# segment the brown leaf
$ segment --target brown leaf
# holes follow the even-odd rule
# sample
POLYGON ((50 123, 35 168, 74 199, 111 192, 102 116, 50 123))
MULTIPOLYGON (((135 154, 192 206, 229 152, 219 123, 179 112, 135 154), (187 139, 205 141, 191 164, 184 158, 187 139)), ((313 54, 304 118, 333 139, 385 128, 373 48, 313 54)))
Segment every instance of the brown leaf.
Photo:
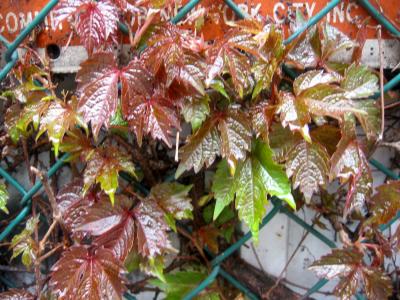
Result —
POLYGON ((112 0, 91 1, 83 0, 61 0, 54 10, 56 26, 61 22, 69 17, 73 17, 75 22, 73 23, 80 38, 90 55, 96 50, 103 48, 108 43, 109 39, 117 31, 118 11, 112 0))
POLYGON ((52 268, 51 278, 49 284, 54 294, 63 299, 68 299, 72 300, 77 299, 122 299, 122 295, 125 289, 123 283, 122 274, 123 270, 120 263, 114 256, 110 250, 102 248, 94 249, 79 245, 76 245, 63 252, 62 256, 52 268))
POLYGON ((400 209, 400 181, 394 181, 389 183, 381 185, 376 189, 377 193, 373 196, 372 200, 372 204, 371 211, 373 215, 370 221, 379 224, 384 224, 390 221, 397 213, 400 209))
POLYGON ((310 201, 313 194, 319 192, 320 187, 325 187, 328 181, 329 159, 329 155, 323 146, 315 142, 311 144, 305 141, 300 141, 297 145, 292 148, 288 155, 288 158, 286 164, 286 172, 288 177, 292 177, 293 187, 294 189, 300 186, 300 190, 304 195, 306 201, 310 201))
POLYGON ((159 254, 162 254, 163 249, 171 249, 172 247, 168 239, 167 231, 169 228, 166 223, 164 217, 164 213, 157 205, 154 201, 148 200, 144 200, 134 208, 133 213, 136 219, 137 231, 137 238, 138 252, 145 257, 149 256, 154 257, 159 254))
POLYGON ((11 289, 5 292, 1 293, 0 294, 0 298, 4 300, 34 300, 35 298, 32 294, 25 290, 21 289, 11 289))

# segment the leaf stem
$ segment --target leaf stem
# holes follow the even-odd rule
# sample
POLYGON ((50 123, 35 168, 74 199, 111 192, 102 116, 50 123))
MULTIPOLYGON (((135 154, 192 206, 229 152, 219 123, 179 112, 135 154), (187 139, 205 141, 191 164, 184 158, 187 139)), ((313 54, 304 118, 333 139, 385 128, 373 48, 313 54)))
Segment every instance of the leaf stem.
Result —
POLYGON ((381 129, 380 140, 384 139, 383 138, 385 126, 385 110, 384 91, 384 87, 383 66, 383 62, 382 41, 382 29, 381 25, 377 25, 378 33, 378 43, 379 47, 380 67, 379 74, 381 75, 379 76, 380 82, 380 89, 381 119, 381 129))

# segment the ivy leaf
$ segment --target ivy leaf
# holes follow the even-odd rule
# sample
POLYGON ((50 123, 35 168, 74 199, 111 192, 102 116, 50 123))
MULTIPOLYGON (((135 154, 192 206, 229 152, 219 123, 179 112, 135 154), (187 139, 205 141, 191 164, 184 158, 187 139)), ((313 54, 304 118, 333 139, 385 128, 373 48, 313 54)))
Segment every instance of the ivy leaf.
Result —
POLYGON ((207 247, 211 252, 217 254, 219 250, 218 243, 218 238, 220 235, 220 231, 211 224, 209 224, 201 227, 193 233, 193 236, 195 240, 197 240, 199 245, 203 248, 207 247))
POLYGON ((381 185, 377 189, 377 193, 373 196, 372 201, 372 206, 371 211, 373 215, 369 221, 378 224, 384 224, 390 221, 396 214, 400 208, 400 199, 399 195, 400 191, 400 181, 394 181, 389 183, 381 185))
POLYGON ((311 70, 300 75, 294 80, 293 84, 293 88, 295 95, 299 95, 304 91, 320 84, 326 84, 339 82, 340 78, 334 73, 327 73, 322 70, 311 70))
POLYGON ((325 278, 329 280, 335 278, 340 277, 341 279, 334 291, 335 294, 343 299, 351 299, 351 296, 354 295, 360 283, 360 277, 358 273, 359 270, 362 266, 362 254, 355 250, 347 249, 334 249, 331 254, 324 256, 319 260, 313 263, 309 268, 312 271, 320 278, 325 278))
POLYGON ((87 163, 84 173, 84 193, 95 183, 100 183, 100 188, 108 194, 112 203, 114 203, 114 195, 118 187, 118 174, 120 171, 124 171, 136 177, 135 166, 128 155, 111 146, 104 148, 97 148, 90 157, 87 163))
POLYGON ((351 212, 356 209, 360 211, 372 194, 372 176, 367 159, 359 144, 355 138, 348 137, 344 136, 338 144, 336 152, 332 155, 330 175, 331 180, 335 178, 340 178, 343 183, 349 181, 349 190, 346 198, 346 202, 344 210, 344 218, 351 212))
POLYGON ((265 144, 259 141, 255 141, 251 155, 247 157, 244 161, 239 162, 238 167, 233 178, 229 176, 227 165, 225 162, 221 162, 217 170, 213 185, 213 189, 217 202, 214 214, 214 219, 218 216, 225 206, 232 202, 236 194, 236 207, 239 213, 239 218, 247 224, 252 232, 254 238, 257 242, 259 225, 265 212, 265 206, 268 202, 267 195, 275 196, 285 201, 294 209, 296 206, 292 195, 289 181, 281 166, 275 163, 272 158, 273 154, 272 150, 265 144))
POLYGON ((368 67, 360 65, 354 63, 345 70, 344 80, 341 83, 341 87, 346 90, 345 97, 349 99, 355 99, 366 98, 372 96, 379 91, 378 82, 378 77, 369 70, 368 67))
POLYGON ((87 207, 89 207, 98 201, 99 196, 92 191, 83 196, 83 180, 80 178, 76 178, 68 184, 61 188, 58 192, 56 198, 57 204, 61 214, 64 227, 66 228, 73 238, 79 241, 85 237, 85 233, 79 232, 76 231, 76 228, 80 226, 82 217, 86 214, 87 207))
POLYGON ((133 211, 137 223, 137 234, 138 252, 145 257, 154 257, 157 255, 162 254, 162 249, 171 249, 172 247, 169 242, 167 233, 168 227, 164 218, 164 213, 157 205, 154 201, 143 201, 135 207, 133 211))
POLYGON ((339 88, 335 86, 324 84, 320 84, 306 90, 301 93, 298 97, 302 98, 306 105, 307 105, 310 112, 318 116, 327 116, 338 119, 340 120, 345 113, 366 114, 355 102, 350 100, 345 97, 345 93, 339 88))
POLYGON ((331 254, 324 256, 319 260, 313 263, 309 268, 311 270, 320 278, 325 278, 329 280, 335 278, 340 277, 340 281, 333 292, 342 299, 351 299, 356 292, 361 283, 364 283, 366 293, 369 299, 384 299, 391 295, 392 291, 392 286, 390 278, 383 274, 379 268, 368 267, 363 264, 363 255, 356 250, 347 248, 348 249, 334 249, 331 254))
POLYGON ((310 144, 305 141, 300 141, 292 148, 288 155, 288 158, 286 164, 286 172, 288 177, 292 177, 293 187, 295 189, 299 187, 307 202, 310 201, 313 194, 319 191, 321 186, 324 187, 327 183, 327 177, 329 169, 329 156, 324 147, 315 142, 310 144))
POLYGON ((252 99, 256 98, 262 90, 270 90, 273 77, 279 69, 278 68, 286 54, 285 48, 283 44, 283 32, 272 25, 267 25, 259 31, 254 38, 260 43, 261 57, 252 65, 252 71, 257 82, 252 94, 252 99))
POLYGON ((151 133, 153 138, 164 140, 170 147, 169 136, 172 127, 179 129, 179 120, 172 100, 168 97, 166 89, 157 81, 155 81, 152 75, 143 64, 142 60, 134 59, 126 66, 119 69, 112 53, 96 53, 88 60, 81 64, 81 68, 77 75, 77 81, 80 83, 78 89, 81 95, 79 102, 79 109, 83 116, 85 122, 91 122, 94 136, 97 137, 102 125, 108 128, 110 123, 110 118, 116 113, 118 101, 118 83, 121 82, 121 90, 122 112, 130 127, 136 134, 139 144, 141 144, 143 135, 151 133))
POLYGON ((32 124, 33 129, 36 130, 38 129, 40 123, 40 119, 47 110, 51 103, 47 98, 48 95, 42 91, 36 91, 28 96, 23 106, 17 103, 9 107, 6 112, 5 121, 5 125, 8 132, 14 143, 18 141, 21 135, 27 137, 32 133, 31 126, 32 124))
POLYGON ((5 184, 4 183, 0 183, 0 209, 7 214, 9 214, 9 212, 6 205, 7 205, 9 195, 8 194, 7 188, 5 184))
POLYGON ((292 132, 288 127, 284 128, 281 123, 277 122, 271 124, 271 130, 269 134, 269 142, 270 146, 274 153, 274 159, 279 162, 285 162, 287 159, 287 157, 291 150, 302 138, 299 134, 292 132))
POLYGON ((330 280, 338 276, 345 277, 349 275, 353 271, 354 267, 362 263, 363 255, 354 249, 333 249, 332 253, 327 255, 316 261, 308 269, 312 271, 319 277, 324 278, 330 280))
POLYGON ((292 93, 288 92, 280 92, 279 96, 281 102, 277 112, 280 113, 280 117, 283 127, 289 126, 292 131, 299 131, 306 141, 311 142, 311 138, 309 135, 309 131, 308 124, 311 120, 306 103, 300 98, 296 98, 292 93))
POLYGON ((163 183, 152 187, 149 197, 154 199, 157 203, 166 213, 166 219, 169 223, 170 227, 176 229, 174 219, 178 220, 189 219, 193 218, 192 211, 193 211, 193 207, 191 203, 191 199, 189 196, 189 192, 193 186, 191 185, 186 186, 175 182, 173 183, 163 183))
POLYGON ((189 37, 185 32, 169 22, 158 28, 147 42, 147 47, 142 57, 155 75, 164 70, 166 74, 166 84, 168 88, 174 80, 179 83, 191 87, 201 95, 205 94, 203 84, 204 64, 201 57, 190 50, 190 44, 196 42, 193 37, 189 37))
POLYGON ((341 134, 340 129, 335 126, 329 124, 325 124, 317 127, 312 130, 311 129, 310 135, 312 139, 313 140, 324 146, 330 156, 336 151, 337 147, 338 144, 341 138, 341 134))
POLYGON ((86 160, 94 152, 94 148, 91 143, 87 136, 83 134, 81 130, 77 128, 75 128, 69 131, 68 131, 62 142, 59 147, 59 151, 69 153, 70 155, 69 161, 73 161, 79 159, 86 160))
POLYGON ((216 124, 217 120, 209 118, 195 134, 190 137, 184 147, 180 149, 180 155, 181 161, 174 178, 178 178, 185 170, 189 170, 193 167, 195 173, 199 172, 203 166, 209 167, 215 160, 216 156, 220 154, 221 143, 218 131, 217 132, 216 124))
POLYGON ((264 143, 256 141, 251 156, 239 164, 237 172, 234 180, 236 199, 236 207, 239 213, 239 218, 247 224, 252 232, 253 237, 257 242, 259 225, 265 212, 265 204, 267 204, 267 195, 275 196, 285 201, 294 209, 296 206, 291 191, 289 181, 281 166, 275 163, 272 158, 272 150, 264 143))
POLYGON ((203 97, 191 97, 183 103, 182 113, 186 122, 190 122, 192 126, 192 131, 197 131, 206 119, 210 112, 209 103, 209 98, 207 95, 203 97))
POLYGON ((225 112, 216 112, 208 119, 196 133, 189 137, 187 144, 181 148, 181 161, 176 173, 176 178, 180 176, 184 171, 193 168, 196 174, 204 165, 209 166, 214 162, 217 155, 220 155, 228 160, 229 165, 234 171, 237 160, 243 160, 246 156, 246 151, 250 149, 251 137, 252 135, 250 122, 244 113, 235 109, 231 109, 225 112))
MULTIPOLYGON (((153 285, 159 288, 167 295, 166 299, 171 300, 178 300, 183 298, 181 297, 187 294, 208 276, 205 272, 192 271, 188 270, 165 274, 165 282, 155 279, 151 279, 149 282, 153 285)), ((202 296, 204 293, 209 294, 209 292, 205 291, 198 296, 202 299, 202 296)), ((216 300, 220 298, 218 298, 210 298, 216 300)), ((205 299, 210 299, 209 297, 205 299)))
POLYGON ((369 299, 385 299, 391 296, 393 287, 391 278, 384 273, 379 269, 377 268, 363 268, 363 276, 366 294, 369 299))
POLYGON ((82 0, 73 1, 69 0, 61 0, 54 11, 56 26, 61 22, 70 17, 73 17, 75 22, 75 28, 82 42, 90 55, 96 50, 100 49, 106 44, 108 40, 117 30, 118 10, 113 1, 107 0, 96 1, 82 0))
POLYGON ((381 113, 379 105, 377 101, 373 100, 362 100, 355 103, 356 107, 363 113, 354 113, 360 123, 363 129, 366 134, 368 140, 374 141, 378 138, 381 133, 381 113))
POLYGON ((111 250, 115 257, 120 261, 124 261, 135 245, 136 237, 135 221, 130 211, 132 205, 132 201, 122 196, 118 196, 114 205, 111 204, 107 199, 101 198, 97 200, 94 204, 85 208, 84 213, 78 219, 79 226, 75 226, 75 231, 89 233, 93 236, 95 236, 94 243, 103 247, 111 250))
POLYGON ((108 129, 110 117, 115 114, 117 108, 118 98, 118 90, 117 86, 119 79, 119 70, 116 65, 115 58, 113 53, 96 53, 87 60, 82 63, 80 69, 77 74, 76 79, 78 83, 78 93, 80 94, 79 103, 79 110, 84 119, 87 123, 91 122, 93 133, 96 138, 103 123, 108 129))
POLYGON ((216 172, 213 179, 212 187, 212 191, 216 200, 215 208, 214 209, 213 220, 216 220, 226 206, 230 204, 234 200, 234 196, 236 189, 234 185, 234 177, 230 174, 229 170, 229 166, 226 160, 221 160, 218 165, 216 172))
POLYGON ((270 105, 267 101, 263 101, 252 107, 250 111, 252 126, 252 128, 255 133, 257 138, 260 137, 266 142, 268 142, 269 131, 272 125, 272 124, 276 110, 276 107, 270 105))
POLYGON ((334 154, 332 155, 331 162, 330 179, 341 178, 342 182, 348 180, 352 174, 353 175, 360 173, 364 166, 363 164, 366 160, 365 156, 360 147, 356 139, 345 137, 340 140, 340 141, 334 154))
POLYGON ((0 298, 4 300, 34 300, 35 298, 32 294, 27 291, 23 289, 11 289, 7 291, 0 293, 0 298))
POLYGON ((52 269, 51 278, 49 284, 52 290, 55 295, 69 299, 122 299, 122 295, 125 289, 122 277, 122 268, 120 262, 116 259, 111 251, 107 249, 101 248, 94 249, 79 245, 75 245, 64 251, 61 258, 53 265, 52 269))
POLYGON ((208 51, 207 55, 209 66, 206 72, 206 78, 205 82, 208 87, 217 76, 227 72, 229 73, 236 91, 241 98, 254 84, 251 74, 251 65, 248 56, 242 53, 241 50, 249 54, 258 54, 258 46, 256 41, 253 37, 253 35, 239 28, 233 28, 226 33, 222 38, 218 39, 208 51))
POLYGON ((77 101, 76 97, 72 97, 70 103, 67 103, 57 100, 51 103, 47 110, 41 118, 40 123, 39 131, 37 135, 36 141, 46 130, 50 141, 53 143, 55 155, 58 156, 59 145, 63 138, 66 132, 71 129, 76 125, 78 125, 83 128, 87 131, 87 127, 85 123, 81 118, 76 112, 77 108, 77 101))
POLYGON ((122 111, 131 129, 135 132, 139 146, 142 143, 143 135, 150 134, 153 138, 163 140, 170 148, 171 146, 170 137, 172 133, 172 128, 180 129, 180 124, 177 112, 173 102, 164 93, 164 89, 157 89, 153 91, 150 90, 143 94, 137 94, 128 100, 123 102, 122 111))
POLYGON ((29 268, 32 264, 35 259, 36 261, 36 254, 38 250, 39 245, 37 245, 35 241, 32 237, 35 227, 38 226, 39 220, 39 214, 35 218, 31 217, 26 223, 25 229, 20 233, 14 236, 11 242, 10 249, 14 250, 11 259, 12 259, 22 254, 22 262, 25 266, 29 268))

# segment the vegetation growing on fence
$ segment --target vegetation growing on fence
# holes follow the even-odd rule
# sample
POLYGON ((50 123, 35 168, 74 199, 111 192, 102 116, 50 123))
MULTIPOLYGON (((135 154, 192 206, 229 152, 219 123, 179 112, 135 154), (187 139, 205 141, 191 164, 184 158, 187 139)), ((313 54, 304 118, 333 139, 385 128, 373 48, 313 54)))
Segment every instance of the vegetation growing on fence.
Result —
MULTIPOLYGON (((249 227, 254 241, 258 241, 259 229, 272 198, 275 206, 272 216, 282 208, 289 214, 306 206, 316 210, 338 233, 344 246, 314 262, 309 268, 323 279, 341 278, 334 293, 346 300, 361 290, 371 299, 384 299, 393 294, 392 281, 397 280, 397 273, 387 274, 383 264, 399 250, 400 230, 389 236, 382 235, 381 228, 397 215, 400 205, 400 181, 386 182, 374 192, 368 159, 384 136, 383 75, 360 64, 362 37, 355 42, 328 24, 322 22, 286 41, 280 26, 265 21, 248 19, 228 24, 230 28, 217 40, 206 42, 195 32, 170 23, 158 23, 156 13, 148 15, 145 24, 134 34, 130 31, 132 56, 127 64, 121 64, 122 58, 113 51, 120 22, 125 23, 132 14, 140 14, 140 5, 134 6, 125 1, 71 1, 63 0, 54 8, 56 21, 68 20, 73 33, 78 36, 89 54, 76 75, 77 90, 60 92, 47 60, 39 57, 34 49, 28 48, 4 84, 5 134, 2 138, 2 155, 9 170, 21 163, 26 163, 32 184, 42 181, 48 202, 40 197, 31 199, 22 188, 25 204, 32 207, 32 214, 24 227, 10 239, 11 259, 21 256, 23 264, 35 274, 35 289, 30 293, 23 289, 7 291, 3 296, 29 298, 54 296, 67 299, 118 299, 127 291, 136 292, 149 282, 173 299, 181 299, 210 274, 214 278, 219 273, 232 282, 213 257, 237 240, 236 224, 241 220, 249 227), (71 181, 58 190, 55 179, 50 181, 34 157, 50 148, 52 161, 63 153, 72 175, 71 181), (146 277, 144 282, 131 282, 126 274, 139 268, 153 277, 146 277), (348 63, 331 59, 342 50, 353 51, 352 61, 348 63), (180 251, 174 248, 170 240, 170 231, 182 235, 180 251), (173 263, 166 265, 166 258, 177 251, 173 263), (53 262, 46 275, 41 273, 48 265, 47 261, 53 262), (290 67, 288 75, 281 70, 290 67), (328 186, 338 185, 334 192, 328 186)), ((222 299, 237 292, 216 283, 195 293, 206 299, 222 299)), ((7 189, 0 184, 0 208, 7 213, 7 189)), ((299 12, 291 32, 304 27, 307 22, 299 12)), ((157 10, 160 3, 146 3, 157 10)), ((315 225, 325 226, 316 220, 315 225)))

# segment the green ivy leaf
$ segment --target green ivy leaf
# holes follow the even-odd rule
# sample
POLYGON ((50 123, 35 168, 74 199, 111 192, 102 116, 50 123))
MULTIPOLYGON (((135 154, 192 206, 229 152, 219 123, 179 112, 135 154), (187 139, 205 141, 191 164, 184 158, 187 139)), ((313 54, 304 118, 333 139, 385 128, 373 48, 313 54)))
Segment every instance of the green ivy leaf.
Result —
POLYGON ((225 207, 231 203, 234 199, 234 195, 236 189, 234 185, 234 177, 230 173, 228 164, 226 160, 222 160, 217 166, 217 170, 213 178, 212 191, 216 200, 214 211, 213 219, 216 220, 225 207))
POLYGON ((206 119, 210 112, 209 103, 210 100, 208 95, 201 97, 193 97, 184 102, 182 109, 182 113, 186 122, 190 122, 192 126, 192 129, 194 132, 198 130, 202 124, 206 119))
POLYGON ((214 79, 210 85, 210 87, 217 91, 218 92, 222 95, 227 99, 229 100, 230 98, 225 89, 223 82, 219 80, 214 79))
POLYGON ((82 128, 87 132, 88 129, 86 124, 76 111, 77 111, 77 101, 76 97, 72 97, 71 101, 67 103, 57 100, 51 103, 47 110, 41 118, 40 123, 39 131, 36 137, 36 141, 46 130, 50 141, 53 143, 55 155, 58 156, 59 146, 66 132, 71 129, 78 125, 82 128))
POLYGON ((354 63, 345 70, 345 75, 343 80, 341 83, 341 87, 346 90, 345 97, 349 99, 355 99, 366 98, 371 96, 378 92, 379 89, 378 84, 378 76, 371 72, 366 66, 358 65, 354 63))
MULTIPOLYGON (((224 177, 223 172, 227 171, 226 164, 222 163, 218 170, 217 185, 212 188, 218 191, 216 210, 213 215, 217 217, 222 208, 233 200, 233 194, 236 194, 236 207, 239 214, 239 218, 247 224, 252 232, 254 240, 258 241, 258 235, 259 225, 266 211, 265 206, 268 202, 267 195, 278 197, 285 201, 294 209, 296 208, 295 202, 292 195, 289 181, 281 166, 273 161, 273 152, 266 143, 255 140, 252 153, 243 161, 239 163, 231 185, 233 190, 227 190, 227 197, 220 197, 219 194, 222 196, 223 190, 229 188, 221 183, 224 177)), ((228 178, 226 172, 225 178, 228 178)))
POLYGON ((39 215, 35 216, 37 217, 32 217, 26 222, 26 226, 24 230, 20 233, 14 236, 11 242, 10 248, 13 252, 11 259, 13 259, 18 256, 22 254, 22 262, 25 266, 29 268, 37 257, 36 256, 38 249, 39 245, 37 245, 35 241, 32 237, 35 228, 39 222, 39 215))
POLYGON ((6 206, 7 205, 8 197, 9 197, 6 185, 2 183, 0 183, 0 209, 7 214, 9 214, 9 212, 6 206))
MULTIPOLYGON (((166 295, 165 300, 179 300, 188 293, 194 288, 202 281, 206 278, 207 274, 205 272, 191 271, 181 271, 165 275, 165 283, 160 280, 155 280, 155 279, 148 281, 153 285, 161 289, 166 295)), ((204 299, 205 294, 211 294, 206 290, 195 299, 204 299)), ((212 298, 208 298, 215 300, 220 298, 218 296, 212 298)))
POLYGON ((137 177, 134 164, 133 163, 128 155, 111 146, 109 147, 95 149, 87 163, 84 173, 84 193, 95 183, 99 183, 102 190, 108 194, 112 203, 114 203, 114 196, 118 186, 118 174, 120 171, 124 171, 135 177, 137 177))

